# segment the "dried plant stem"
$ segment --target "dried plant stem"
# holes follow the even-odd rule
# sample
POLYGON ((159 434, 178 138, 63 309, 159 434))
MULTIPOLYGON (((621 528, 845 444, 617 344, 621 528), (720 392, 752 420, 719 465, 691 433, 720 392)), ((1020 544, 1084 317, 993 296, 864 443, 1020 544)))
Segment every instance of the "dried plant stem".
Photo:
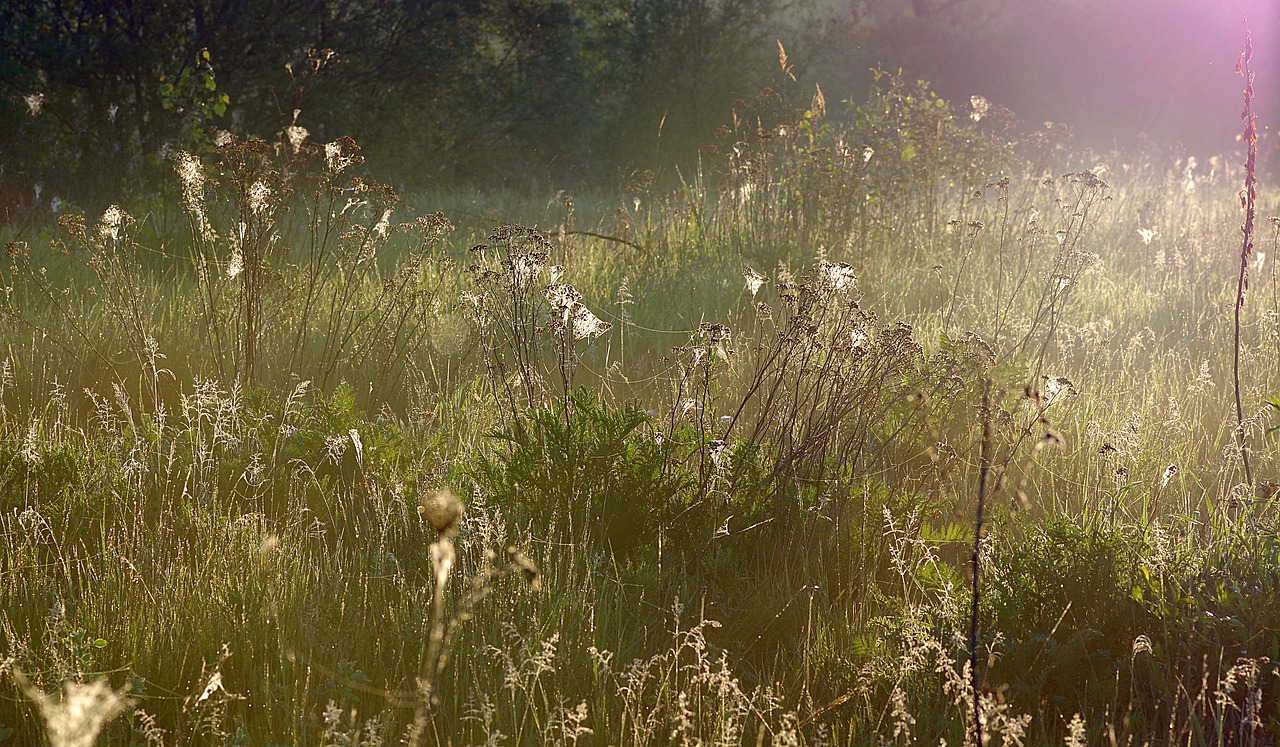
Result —
POLYGON ((988 476, 991 470, 991 456, 994 434, 990 405, 991 381, 989 377, 984 384, 981 414, 983 425, 976 513, 974 542, 971 560, 972 574, 972 600, 970 626, 970 673, 973 702, 973 721, 976 738, 975 745, 983 744, 980 710, 980 677, 978 664, 980 581, 980 558, 984 508, 988 476))
POLYGON ((1240 371, 1240 357, 1241 313, 1248 284, 1248 263, 1252 253, 1257 191, 1256 168, 1257 138, 1256 122, 1251 106, 1254 93, 1254 75, 1249 66, 1252 55, 1251 33, 1246 19, 1244 52, 1237 65, 1237 72, 1245 79, 1243 119, 1245 123, 1243 134, 1247 149, 1245 188, 1242 199, 1245 210, 1245 220, 1242 230, 1243 235, 1234 318, 1234 328, 1233 371, 1237 420, 1236 437, 1247 482, 1252 487, 1253 479, 1249 457, 1249 451, 1244 426, 1240 371))

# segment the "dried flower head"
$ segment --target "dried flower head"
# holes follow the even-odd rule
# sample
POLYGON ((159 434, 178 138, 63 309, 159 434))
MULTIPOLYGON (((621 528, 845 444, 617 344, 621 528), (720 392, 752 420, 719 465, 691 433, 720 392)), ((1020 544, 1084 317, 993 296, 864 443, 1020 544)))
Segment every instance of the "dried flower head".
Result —
POLYGON ((272 193, 271 187, 264 181, 259 180, 251 184, 246 195, 246 201, 249 211, 254 214, 264 214, 270 206, 270 200, 272 193))
POLYGON ((179 151, 172 157, 174 169, 182 183, 183 197, 187 211, 193 222, 196 233, 203 240, 211 243, 217 239, 217 235, 210 224, 204 199, 206 177, 203 165, 197 157, 185 151, 179 151))
POLYGON ((24 95, 23 99, 27 106, 30 116, 38 116, 41 112, 45 99, 45 94, 37 92, 24 95))
POLYGON ((464 513, 465 508, 461 500, 448 488, 441 488, 422 498, 417 511, 440 534, 456 534, 459 523, 464 513))
POLYGON ((980 95, 975 95, 970 97, 970 105, 972 110, 970 116, 974 122, 980 122, 990 109, 992 104, 984 97, 980 95))
POLYGON ((582 301, 583 296, 571 284, 554 284, 544 288, 544 296, 553 309, 565 314, 582 301))
POLYGON ((60 701, 33 688, 27 689, 28 696, 34 701, 47 722, 47 733, 51 747, 90 747, 95 744, 101 728, 133 704, 123 691, 115 691, 105 679, 87 683, 67 682, 60 701))
POLYGON ((857 280, 857 276, 850 264, 842 262, 834 263, 824 261, 818 264, 823 278, 830 287, 838 292, 847 293, 853 290, 857 280))
POLYGON ((336 175, 352 165, 358 165, 363 162, 363 157, 358 155, 359 147, 354 140, 345 136, 326 144, 324 148, 326 163, 332 174, 336 175))
POLYGON ((309 131, 305 128, 294 124, 285 128, 284 132, 292 151, 295 155, 299 152, 309 135, 309 131))
POLYGON ((122 237, 124 228, 133 223, 133 218, 126 213, 117 205, 113 204, 106 209, 100 219, 97 228, 97 235, 103 240, 119 241, 122 237))

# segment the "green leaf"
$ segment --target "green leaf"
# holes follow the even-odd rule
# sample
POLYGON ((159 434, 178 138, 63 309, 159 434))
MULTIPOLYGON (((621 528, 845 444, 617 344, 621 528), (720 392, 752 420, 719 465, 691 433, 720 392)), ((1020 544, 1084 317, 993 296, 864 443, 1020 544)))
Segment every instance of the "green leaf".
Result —
POLYGON ((107 647, 107 641, 102 638, 98 638, 93 641, 93 647, 101 649, 107 647))

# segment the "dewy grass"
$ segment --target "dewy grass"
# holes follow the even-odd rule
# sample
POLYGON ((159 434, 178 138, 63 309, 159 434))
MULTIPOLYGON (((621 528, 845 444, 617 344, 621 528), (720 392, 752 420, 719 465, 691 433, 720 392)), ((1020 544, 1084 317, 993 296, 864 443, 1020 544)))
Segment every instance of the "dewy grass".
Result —
MULTIPOLYGON (((667 185, 638 173, 610 193, 530 197, 503 194, 492 212, 469 194, 440 196, 461 214, 445 219, 432 195, 403 200, 363 175, 354 142, 225 143, 218 159, 174 158, 189 237, 160 237, 149 213, 127 205, 51 229, 56 245, 9 244, 0 269, 0 729, 16 744, 56 744, 43 714, 64 693, 102 695, 100 744, 660 744, 977 744, 1075 743, 1262 744, 1277 723, 1270 633, 1279 627, 1276 502, 1239 488, 1238 425, 1243 422, 1259 487, 1274 476, 1278 454, 1266 397, 1280 390, 1272 338, 1242 317, 1240 414, 1221 396, 1233 369, 1219 238, 1239 223, 1229 157, 1075 153, 1059 128, 1014 137, 994 105, 957 110, 927 90, 882 72, 866 108, 843 120, 790 84, 741 103, 699 170, 667 185), (983 527, 969 524, 984 469, 983 527)), ((1258 186, 1259 210, 1276 197, 1258 186)))

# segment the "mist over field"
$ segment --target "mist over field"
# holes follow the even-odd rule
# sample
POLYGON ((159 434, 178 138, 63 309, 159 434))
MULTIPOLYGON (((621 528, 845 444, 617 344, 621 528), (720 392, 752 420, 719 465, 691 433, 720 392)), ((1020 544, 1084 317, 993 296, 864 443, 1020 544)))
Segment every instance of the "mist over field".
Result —
POLYGON ((7 1, 0 15, 0 745, 875 745, 1119 745, 1254 746, 1280 742, 1280 413, 1280 4, 1270 0, 303 0, 7 1))

